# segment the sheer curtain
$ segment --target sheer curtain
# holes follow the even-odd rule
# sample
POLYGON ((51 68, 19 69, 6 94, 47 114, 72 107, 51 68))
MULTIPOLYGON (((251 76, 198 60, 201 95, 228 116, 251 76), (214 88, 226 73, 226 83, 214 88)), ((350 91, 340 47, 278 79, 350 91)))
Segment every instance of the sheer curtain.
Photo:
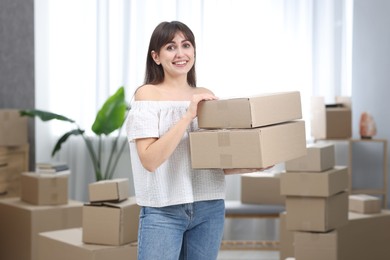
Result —
MULTIPOLYGON (((198 85, 210 88, 221 98, 253 95, 265 92, 296 90, 301 91, 303 114, 309 131, 309 103, 311 95, 323 95, 329 97, 336 95, 350 95, 349 79, 350 69, 350 41, 352 0, 337 1, 291 0, 142 0, 55 0, 35 0, 36 62, 36 108, 62 114, 75 120, 83 128, 89 132, 97 111, 109 95, 113 94, 119 86, 125 86, 127 99, 130 100, 136 87, 142 84, 149 38, 155 26, 162 21, 181 20, 194 31, 197 42, 197 63, 198 85)), ((70 183, 71 198, 86 201, 87 197, 87 184, 94 181, 93 169, 81 138, 73 137, 64 146, 56 159, 65 161, 70 165, 72 172, 70 183)), ((36 161, 50 160, 51 149, 59 136, 70 128, 64 123, 43 123, 36 119, 36 161)), ((132 183, 128 149, 120 162, 116 177, 128 177, 132 183)), ((236 186, 238 176, 228 176, 228 197, 235 198, 240 194, 236 186)))

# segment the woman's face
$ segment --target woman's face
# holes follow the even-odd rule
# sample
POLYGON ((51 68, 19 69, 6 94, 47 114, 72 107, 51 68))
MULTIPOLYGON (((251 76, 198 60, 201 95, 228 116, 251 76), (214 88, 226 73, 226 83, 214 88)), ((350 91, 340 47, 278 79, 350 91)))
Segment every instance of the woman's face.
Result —
POLYGON ((155 62, 163 67, 165 75, 175 76, 186 75, 190 70, 193 66, 195 61, 195 51, 193 46, 189 40, 187 40, 181 32, 177 32, 171 42, 168 43, 161 48, 159 53, 152 51, 152 56, 155 62))

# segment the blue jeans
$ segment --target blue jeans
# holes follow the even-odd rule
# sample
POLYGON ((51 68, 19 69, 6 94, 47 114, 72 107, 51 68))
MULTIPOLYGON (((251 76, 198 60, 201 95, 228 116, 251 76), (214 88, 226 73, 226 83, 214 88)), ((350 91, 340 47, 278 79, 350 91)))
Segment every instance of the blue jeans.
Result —
POLYGON ((138 260, 155 260, 159 259, 164 260, 214 260, 217 258, 222 239, 224 224, 225 207, 224 200, 212 200, 169 206, 160 208, 148 207, 141 207, 138 237, 138 260))

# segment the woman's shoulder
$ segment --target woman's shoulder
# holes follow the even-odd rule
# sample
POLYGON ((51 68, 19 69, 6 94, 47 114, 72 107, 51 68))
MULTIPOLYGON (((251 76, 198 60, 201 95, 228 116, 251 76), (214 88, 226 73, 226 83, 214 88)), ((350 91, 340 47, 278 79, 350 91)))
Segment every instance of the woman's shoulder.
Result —
POLYGON ((157 100, 159 96, 159 92, 156 89, 156 85, 146 84, 141 86, 136 90, 135 95, 135 99, 136 101, 151 100, 157 100))

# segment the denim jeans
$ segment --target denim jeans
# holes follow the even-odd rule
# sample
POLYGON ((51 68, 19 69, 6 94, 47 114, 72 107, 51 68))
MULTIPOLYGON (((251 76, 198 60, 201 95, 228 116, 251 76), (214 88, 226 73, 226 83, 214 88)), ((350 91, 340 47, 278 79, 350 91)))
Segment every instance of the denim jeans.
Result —
POLYGON ((225 209, 224 200, 212 200, 169 206, 160 208, 148 207, 141 207, 138 237, 138 260, 214 260, 217 258, 222 239, 224 224, 224 217, 225 209))

